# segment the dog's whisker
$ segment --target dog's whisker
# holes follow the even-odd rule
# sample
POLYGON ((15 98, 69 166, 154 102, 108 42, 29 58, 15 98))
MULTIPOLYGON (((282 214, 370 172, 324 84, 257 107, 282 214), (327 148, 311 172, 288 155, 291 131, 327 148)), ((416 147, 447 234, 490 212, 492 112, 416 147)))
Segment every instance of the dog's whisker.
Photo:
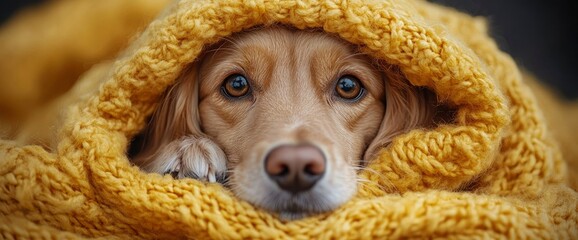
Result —
POLYGON ((233 45, 234 49, 243 49, 243 48, 238 42, 238 40, 231 37, 225 37, 221 39, 227 43, 231 43, 229 44, 233 45))
POLYGON ((206 54, 212 53, 211 57, 208 59, 213 59, 216 55, 217 53, 230 52, 232 53, 236 51, 236 49, 228 47, 223 47, 225 46, 224 42, 223 44, 219 45, 219 47, 207 51, 206 54))
POLYGON ((356 53, 350 54, 345 56, 345 57, 340 58, 340 61, 345 61, 350 59, 353 58, 360 56, 366 56, 368 55, 362 52, 358 52, 356 53))
MULTIPOLYGON (((386 185, 381 184, 377 182, 372 181, 362 178, 356 178, 357 182, 359 185, 360 186, 364 186, 368 187, 375 186, 377 187, 384 192, 389 193, 391 193, 400 192, 396 190, 394 185, 390 184, 386 185)), ((387 182, 389 181, 387 179, 383 179, 387 182)))
MULTIPOLYGON (((354 164, 356 165, 352 165, 352 168, 357 171, 367 171, 374 175, 378 175, 380 183, 381 182, 385 182, 386 185, 363 178, 357 176, 356 180, 363 185, 374 185, 386 192, 391 192, 393 191, 398 192, 398 190, 392 182, 383 174, 371 168, 366 168, 368 167, 361 165, 363 164, 354 164)), ((361 160, 360 161, 356 161, 360 163, 363 161, 361 160)))
POLYGON ((172 86, 164 92, 161 101, 149 123, 142 149, 134 162, 146 171, 163 173, 167 171, 176 172, 176 177, 190 177, 222 183, 238 197, 264 209, 280 212, 291 218, 334 209, 353 196, 357 187, 377 187, 386 192, 397 192, 395 186, 385 173, 368 168, 368 162, 361 159, 364 153, 385 145, 398 134, 411 129, 428 120, 425 116, 431 111, 426 93, 412 86, 397 67, 372 58, 358 47, 319 32, 311 32, 273 27, 251 28, 222 39, 209 47, 184 70, 172 86), (305 175, 326 176, 310 178, 305 175))

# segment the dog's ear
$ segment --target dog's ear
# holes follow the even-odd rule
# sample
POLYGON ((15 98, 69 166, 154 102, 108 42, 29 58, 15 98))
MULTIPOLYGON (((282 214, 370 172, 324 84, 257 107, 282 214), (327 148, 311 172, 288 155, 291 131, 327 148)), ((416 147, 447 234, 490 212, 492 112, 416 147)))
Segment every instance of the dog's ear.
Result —
POLYGON ((197 66, 194 64, 186 68, 175 82, 175 84, 165 91, 158 106, 145 130, 143 140, 143 146, 140 151, 132 161, 140 166, 145 166, 151 161, 153 161, 160 152, 162 147, 184 136, 203 137, 204 135, 201 131, 199 114, 198 109, 199 96, 197 66))
POLYGON ((364 162, 371 161, 379 151, 379 150, 391 143, 394 137, 409 131, 413 129, 431 126, 434 125, 434 119, 437 102, 435 94, 427 89, 422 87, 417 87, 410 84, 400 70, 394 66, 383 64, 379 64, 380 69, 382 69, 383 76, 385 83, 385 111, 381 126, 373 141, 369 145, 364 155, 364 162))

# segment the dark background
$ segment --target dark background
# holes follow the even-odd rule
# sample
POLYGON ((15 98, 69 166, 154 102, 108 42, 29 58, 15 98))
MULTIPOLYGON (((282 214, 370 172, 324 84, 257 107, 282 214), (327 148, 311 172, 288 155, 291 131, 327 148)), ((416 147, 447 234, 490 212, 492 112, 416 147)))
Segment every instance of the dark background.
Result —
MULTIPOLYGON (((501 49, 511 54, 516 60, 520 66, 530 71, 568 98, 578 99, 578 79, 575 75, 578 68, 576 58, 578 58, 578 1, 574 0, 445 0, 434 0, 432 1, 457 8, 474 15, 479 15, 487 17, 490 23, 491 33, 498 43, 501 49)), ((0 23, 2 23, 21 8, 30 5, 39 4, 42 0, 19 0, 17 1, 4 1, 0 3, 0 23)))

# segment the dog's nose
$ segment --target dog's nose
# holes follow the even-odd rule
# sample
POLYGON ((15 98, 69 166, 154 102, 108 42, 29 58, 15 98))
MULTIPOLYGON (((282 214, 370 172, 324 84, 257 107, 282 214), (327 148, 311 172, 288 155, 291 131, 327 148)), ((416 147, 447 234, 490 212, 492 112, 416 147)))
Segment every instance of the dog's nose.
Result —
POLYGON ((318 180, 321 179, 325 171, 325 157, 319 148, 311 145, 283 145, 273 149, 268 155, 265 161, 265 169, 269 177, 277 183, 281 188, 294 194, 308 190, 313 187, 318 180))

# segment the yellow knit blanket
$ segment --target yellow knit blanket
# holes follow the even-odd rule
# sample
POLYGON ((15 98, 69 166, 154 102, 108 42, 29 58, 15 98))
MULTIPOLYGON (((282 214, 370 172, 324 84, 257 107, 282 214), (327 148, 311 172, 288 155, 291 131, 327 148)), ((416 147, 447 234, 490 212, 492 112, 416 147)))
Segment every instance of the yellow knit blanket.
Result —
MULTIPOLYGON (((337 0, 254 0, 240 1, 218 0, 181 0, 172 4, 111 64, 98 65, 84 75, 74 88, 46 108, 53 112, 68 104, 63 124, 57 126, 53 148, 21 144, 19 134, 5 129, 6 140, 0 141, 0 238, 136 238, 169 239, 191 238, 202 239, 348 239, 449 238, 578 239, 578 193, 570 187, 566 161, 573 155, 563 155, 551 134, 534 94, 511 58, 500 51, 488 36, 485 21, 447 8, 416 0, 341 1, 337 0), (431 130, 415 130, 396 138, 359 176, 368 181, 362 184, 356 197, 333 212, 287 223, 238 199, 220 185, 203 183, 192 179, 175 180, 171 177, 145 173, 130 164, 126 152, 132 138, 144 127, 160 96, 187 64, 193 61, 205 46, 233 33, 255 26, 274 23, 288 24, 301 29, 321 28, 363 48, 370 55, 398 66, 412 84, 431 88, 444 103, 458 109, 454 121, 431 130)), ((109 9, 126 9, 126 16, 139 13, 144 17, 159 10, 168 1, 96 1, 56 1, 40 15, 45 18, 36 25, 49 24, 72 11, 57 11, 73 5, 84 6, 84 12, 110 13, 109 9)), ((127 35, 134 30, 113 25, 97 27, 86 25, 100 40, 120 29, 127 35)), ((73 36, 38 40, 32 43, 50 47, 50 40, 64 40, 76 47, 73 36)), ((85 38, 77 51, 94 51, 95 40, 85 38)), ((11 84, 19 85, 1 73, 1 89, 11 84)), ((0 33, 0 48, 11 39, 5 31, 0 33)), ((103 19, 121 19, 122 14, 102 14, 103 19)), ((32 117, 33 127, 48 128, 38 119, 32 117)), ((110 55, 102 54, 85 61, 93 63, 110 55)), ((5 95, 1 107, 17 98, 5 95)), ((0 68, 7 66, 8 59, 1 59, 0 68)), ((89 21, 77 15, 78 22, 89 21)), ((61 56, 54 48, 50 54, 61 56)))

